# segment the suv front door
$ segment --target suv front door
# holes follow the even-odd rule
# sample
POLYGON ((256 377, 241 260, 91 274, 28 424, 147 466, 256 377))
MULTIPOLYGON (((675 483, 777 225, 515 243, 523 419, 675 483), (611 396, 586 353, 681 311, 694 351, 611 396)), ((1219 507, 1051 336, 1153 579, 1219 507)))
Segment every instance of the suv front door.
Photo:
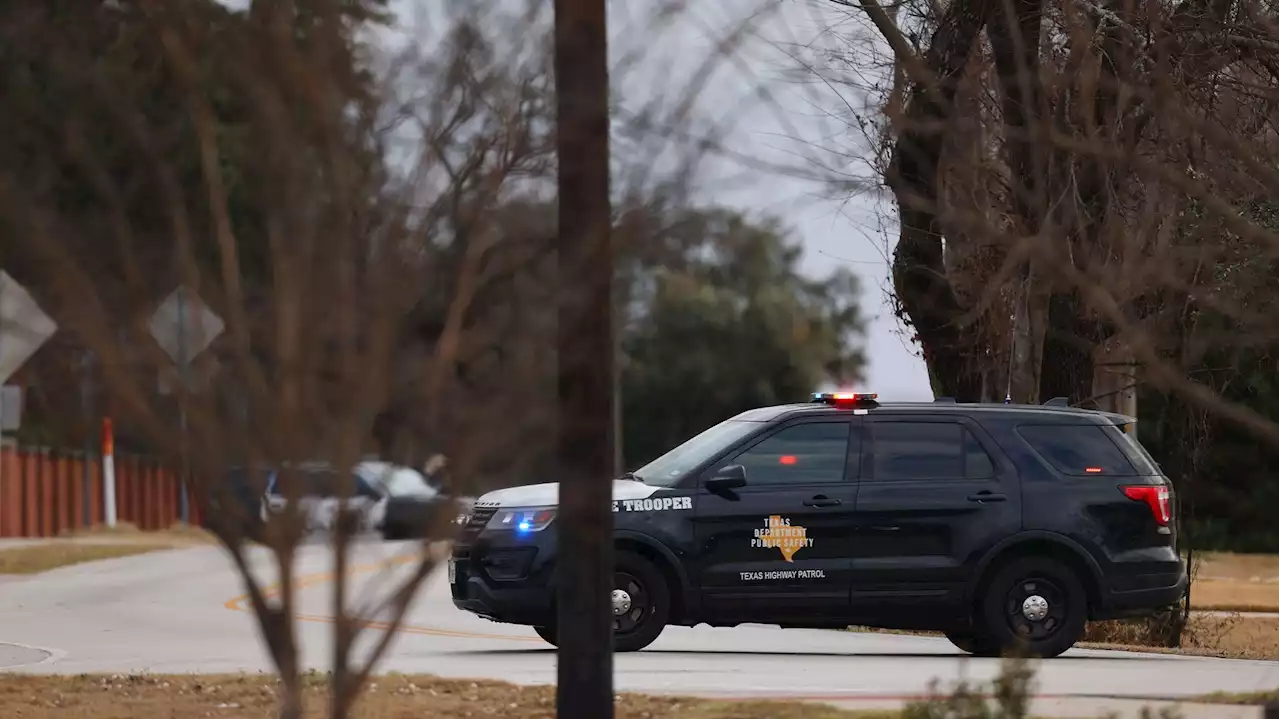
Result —
POLYGON ((1021 497, 1017 471, 978 423, 961 415, 876 412, 867 417, 867 446, 856 511, 858 529, 854 547, 852 599, 856 609, 877 605, 918 612, 920 605, 945 605, 961 608, 971 569, 988 548, 1021 529, 1021 497))
POLYGON ((699 581, 705 608, 711 616, 730 616, 747 621, 767 621, 790 610, 802 613, 839 613, 847 608, 850 583, 850 554, 861 442, 860 423, 854 417, 833 415, 796 420, 780 426, 753 443, 718 462, 701 477, 695 513, 695 532, 700 561, 699 581), (746 485, 737 489, 709 490, 705 480, 736 464, 745 470, 746 485))

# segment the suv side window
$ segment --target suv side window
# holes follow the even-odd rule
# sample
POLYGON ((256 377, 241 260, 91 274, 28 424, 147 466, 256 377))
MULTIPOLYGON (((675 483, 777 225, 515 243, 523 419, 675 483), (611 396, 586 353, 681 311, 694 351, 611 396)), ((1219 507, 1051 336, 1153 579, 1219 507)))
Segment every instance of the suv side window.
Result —
POLYGON ((846 421, 798 423, 778 431, 731 459, 724 461, 722 465, 740 464, 745 468, 748 482, 750 486, 790 484, 833 483, 844 481, 851 425, 846 421))
POLYGON ((1038 454, 1064 475, 1077 476, 1107 475, 1118 476, 1134 475, 1138 473, 1121 450, 1107 435, 1105 427, 1097 425, 1073 424, 1047 424, 1043 425, 1020 425, 1015 430, 1031 447, 1038 454))
POLYGON ((874 443, 872 477, 876 481, 901 481, 943 479, 982 479, 995 477, 994 462, 975 436, 961 424, 952 422, 894 421, 878 421, 870 423, 874 443))

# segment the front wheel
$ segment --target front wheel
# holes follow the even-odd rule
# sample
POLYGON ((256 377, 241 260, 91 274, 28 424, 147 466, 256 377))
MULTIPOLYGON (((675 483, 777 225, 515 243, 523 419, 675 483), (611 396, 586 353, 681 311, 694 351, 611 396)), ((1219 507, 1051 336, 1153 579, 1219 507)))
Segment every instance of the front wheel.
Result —
POLYGON ((1072 647, 1083 634, 1088 613, 1087 596, 1081 580, 1071 568, 1053 559, 1044 557, 1023 557, 1014 560, 998 570, 981 599, 982 624, 991 641, 1008 651, 1030 657, 1045 658, 1056 657, 1072 647))
POLYGON ((556 631, 554 627, 546 626, 534 626, 533 628, 541 639, 554 646, 558 646, 558 640, 556 631))
MULTIPOLYGON (((661 571, 645 558, 628 552, 618 552, 610 600, 613 621, 613 643, 615 652, 628 652, 639 651, 655 641, 664 629, 670 616, 671 590, 661 571)), ((554 646, 559 646, 556 627, 549 625, 533 627, 538 636, 554 646)))

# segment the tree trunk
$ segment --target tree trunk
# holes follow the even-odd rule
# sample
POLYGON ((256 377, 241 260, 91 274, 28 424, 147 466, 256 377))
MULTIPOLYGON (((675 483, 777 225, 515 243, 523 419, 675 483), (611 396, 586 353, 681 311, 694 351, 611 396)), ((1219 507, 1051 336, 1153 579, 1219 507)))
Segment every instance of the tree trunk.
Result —
MULTIPOLYGON (((987 30, 1001 93, 1005 152, 1012 178, 1013 240, 1017 243, 1052 243, 1053 239, 1043 231, 1046 210, 1044 145, 1039 139, 1045 134, 1042 119, 1042 93, 1039 64, 1042 12, 1042 0, 1003 0, 995 11, 987 30)), ((1024 280, 1017 307, 1008 390, 1013 402, 1037 403, 1047 316, 1046 273, 1042 250, 1052 248, 1032 247, 1024 271, 1024 280)))
POLYGON ((558 655, 557 676, 557 716, 608 719, 614 715, 611 594, 613 572, 612 511, 614 355, 612 287, 615 275, 611 242, 608 57, 605 0, 555 0, 554 15, 558 171, 558 410, 557 414, 560 504, 556 525, 558 546, 566 549, 556 567, 558 655))
POLYGON ((939 169, 946 131, 952 116, 957 88, 970 52, 992 9, 987 0, 958 0, 949 6, 921 60, 930 77, 914 77, 900 118, 895 118, 898 132, 886 178, 899 206, 900 234, 893 261, 894 288, 903 310, 899 316, 913 325, 928 365, 935 394, 963 401, 981 400, 985 367, 974 346, 973 333, 958 325, 964 311, 945 271, 942 241, 944 229, 940 221, 939 169))

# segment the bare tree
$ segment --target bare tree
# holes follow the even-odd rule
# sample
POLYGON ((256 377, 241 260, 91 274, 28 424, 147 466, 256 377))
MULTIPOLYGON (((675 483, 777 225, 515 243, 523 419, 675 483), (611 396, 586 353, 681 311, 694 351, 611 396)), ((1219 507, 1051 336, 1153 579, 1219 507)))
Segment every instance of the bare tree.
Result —
MULTIPOLYGON (((419 467, 429 453, 444 452, 455 475, 472 476, 499 442, 514 462, 513 437, 494 438, 471 413, 441 413, 468 392, 465 379, 511 377, 505 402, 520 402, 521 360, 488 356, 504 329, 499 297, 531 260, 514 253, 493 262, 497 235, 517 219, 499 210, 519 196, 522 177, 545 175, 551 150, 546 115, 550 77, 545 62, 517 71, 499 62, 464 21, 431 54, 396 58, 397 71, 414 72, 433 92, 389 104, 392 90, 371 80, 353 34, 378 9, 371 3, 256 3, 244 14, 215 5, 143 2, 98 6, 75 18, 45 6, 11 10, 5 26, 14 60, 50 85, 30 84, 16 71, 8 76, 19 110, 8 122, 0 198, 8 224, 6 260, 75 336, 99 357, 107 391, 136 438, 189 472, 184 481, 239 572, 281 683, 281 717, 302 716, 295 568, 309 524, 299 501, 323 464, 339 501, 328 538, 337 579, 332 585, 333 647, 329 716, 347 717, 365 681, 388 650, 414 596, 437 565, 457 513, 447 502, 432 505, 416 523, 423 538, 399 563, 408 563, 381 591, 359 597, 347 571, 361 519, 345 502, 353 494, 352 470, 368 452, 383 450, 419 467), (192 368, 201 385, 178 384, 171 395, 158 390, 156 379, 171 362, 147 334, 146 317, 170 286, 194 289, 226 322, 226 333, 192 368), (253 531, 259 506, 243 502, 227 475, 237 465, 252 499, 262 495, 267 475, 274 472, 289 509, 253 531), (266 546, 281 588, 268 594, 251 536, 266 546), (408 134, 419 151, 387 169, 388 146, 408 134), (131 81, 139 68, 133 52, 153 58, 155 75, 131 81), (172 421, 177 409, 188 419, 185 431, 172 421), (371 620, 382 630, 365 642, 371 620)), ((491 421, 499 402, 482 407, 491 421)))
MULTIPOLYGON (((1065 396, 1074 404, 1138 416, 1137 390, 1146 385, 1162 402, 1152 425, 1172 428, 1179 438, 1164 470, 1179 485, 1184 529, 1195 517, 1194 498, 1204 493, 1201 472, 1212 420, 1234 424, 1273 446, 1278 442, 1276 420, 1231 397, 1242 380, 1234 370, 1275 352, 1277 319, 1276 10, 1256 2, 1179 3, 1009 0, 879 4, 871 0, 831 0, 830 6, 862 19, 834 60, 814 70, 829 86, 884 108, 872 122, 853 113, 849 120, 895 199, 898 213, 892 272, 899 316, 919 340, 937 394, 963 400, 1037 402, 1065 396), (855 57, 878 72, 883 84, 863 82, 848 67, 855 57)), ((1153 627, 1175 646, 1190 608, 1189 596, 1180 619, 1153 627)))

